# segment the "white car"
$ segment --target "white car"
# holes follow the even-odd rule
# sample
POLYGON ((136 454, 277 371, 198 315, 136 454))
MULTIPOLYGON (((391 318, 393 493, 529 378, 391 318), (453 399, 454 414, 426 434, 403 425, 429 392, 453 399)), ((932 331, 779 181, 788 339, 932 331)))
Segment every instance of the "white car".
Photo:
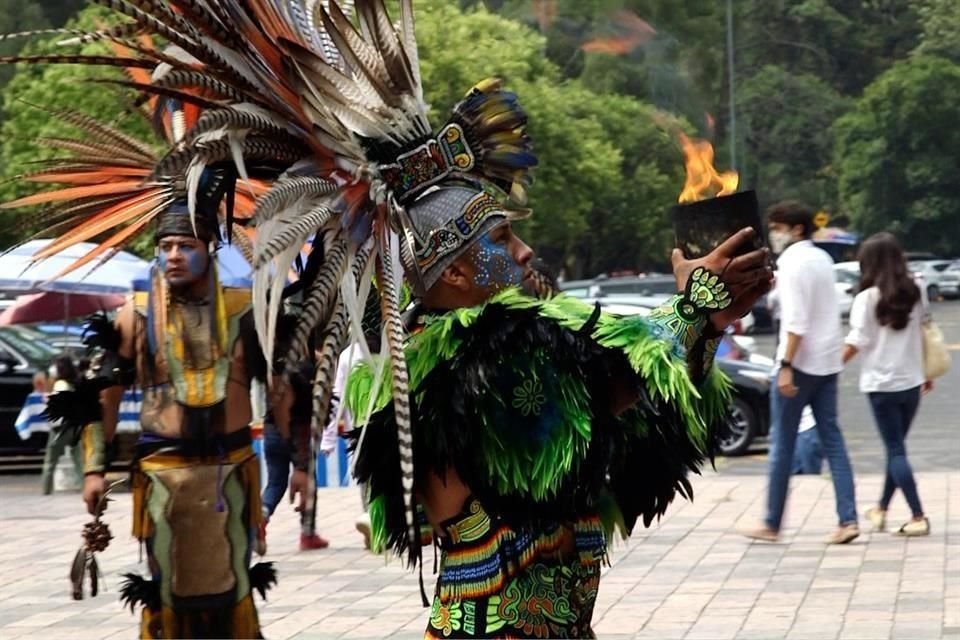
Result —
MULTIPOLYGON (((630 314, 612 310, 618 306, 656 308, 668 300, 670 296, 658 295, 651 295, 609 294, 611 295, 593 296, 586 299, 591 303, 600 302, 601 306, 621 315, 628 315, 630 314)), ((756 323, 755 317, 751 311, 733 323, 733 333, 737 335, 747 335, 753 333, 756 323)))
POLYGON ((859 287, 860 275, 859 262, 842 262, 834 264, 835 276, 835 286, 838 304, 843 318, 849 317, 850 312, 854 298, 859 287))
POLYGON ((915 276, 921 277, 929 299, 934 302, 942 297, 946 298, 953 298, 960 297, 960 272, 951 268, 952 262, 948 260, 926 260, 922 261, 911 261, 908 265, 915 276))

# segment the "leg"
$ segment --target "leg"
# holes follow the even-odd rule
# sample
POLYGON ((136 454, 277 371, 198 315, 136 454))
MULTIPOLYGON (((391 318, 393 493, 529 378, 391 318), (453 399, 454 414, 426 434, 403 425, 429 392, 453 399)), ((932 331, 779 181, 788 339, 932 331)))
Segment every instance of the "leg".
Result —
POLYGON ((911 468, 907 459, 904 436, 909 427, 904 424, 904 418, 914 412, 918 399, 912 396, 920 394, 918 389, 903 392, 875 393, 869 395, 875 419, 887 453, 887 472, 897 486, 902 490, 915 519, 920 518, 923 514, 911 468))
POLYGON ((49 434, 45 452, 42 474, 42 487, 44 495, 50 495, 53 491, 54 477, 56 467, 60 458, 64 452, 65 447, 64 440, 58 439, 55 432, 51 431, 49 434))
POLYGON ((262 500, 264 514, 268 517, 273 514, 287 489, 289 479, 290 461, 289 446, 283 439, 278 429, 272 424, 265 424, 263 446, 267 469, 267 486, 263 489, 262 500))
POLYGON ((307 505, 305 509, 301 514, 301 525, 300 550, 304 550, 323 549, 329 547, 329 542, 317 534, 316 529, 316 513, 318 492, 316 483, 309 483, 307 490, 312 493, 311 498, 306 501, 307 505))
POLYGON ((784 512, 798 428, 803 408, 806 404, 810 391, 809 386, 803 384, 799 376, 800 372, 795 371, 795 383, 799 390, 798 394, 792 398, 785 397, 780 394, 775 382, 771 391, 771 449, 769 465, 769 480, 767 513, 764 524, 772 531, 779 531, 784 512))
POLYGON ((840 525, 854 525, 858 522, 856 510, 855 493, 852 468, 846 449, 844 439, 838 425, 837 408, 838 374, 826 376, 816 376, 815 390, 811 397, 811 405, 816 421, 816 428, 831 471, 837 505, 837 512, 840 525))

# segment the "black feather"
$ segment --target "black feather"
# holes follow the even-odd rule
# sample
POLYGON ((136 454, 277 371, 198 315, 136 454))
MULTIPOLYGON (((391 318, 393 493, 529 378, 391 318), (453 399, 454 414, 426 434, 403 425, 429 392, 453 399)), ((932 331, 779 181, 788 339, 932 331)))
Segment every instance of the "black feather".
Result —
POLYGON ((82 341, 89 351, 96 348, 114 352, 119 351, 122 337, 120 331, 106 313, 101 311, 91 315, 87 319, 84 327, 82 341))
POLYGON ((273 562, 260 562, 249 568, 249 576, 251 588, 257 591, 264 600, 266 600, 266 592, 275 584, 277 584, 277 575, 273 562))
POLYGON ((153 580, 148 580, 139 575, 132 573, 126 573, 120 591, 120 599, 124 606, 129 606, 132 613, 137 606, 142 606, 152 611, 159 611, 161 607, 159 584, 153 580))

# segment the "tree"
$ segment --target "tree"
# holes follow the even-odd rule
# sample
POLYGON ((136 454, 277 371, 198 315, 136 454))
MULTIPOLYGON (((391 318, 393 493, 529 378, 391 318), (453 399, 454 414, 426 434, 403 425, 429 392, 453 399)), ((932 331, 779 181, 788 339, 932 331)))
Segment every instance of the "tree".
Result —
POLYGON ((742 168, 741 183, 757 187, 761 200, 799 199, 833 210, 836 203, 836 178, 831 166, 833 143, 830 128, 834 121, 849 108, 850 100, 840 95, 822 80, 810 74, 792 74, 781 67, 766 65, 741 83, 737 95, 738 112, 744 133, 743 138, 746 147, 745 160, 742 168))
POLYGON ((679 152, 658 122, 673 120, 634 98, 590 91, 583 82, 573 79, 563 80, 561 70, 543 56, 547 40, 530 28, 479 8, 462 13, 443 0, 430 0, 419 5, 418 29, 424 82, 436 121, 472 83, 495 72, 506 76, 508 87, 518 93, 530 117, 529 128, 540 162, 529 198, 535 216, 518 226, 527 237, 535 240, 535 248, 552 263, 574 275, 591 274, 616 267, 633 268, 664 262, 670 239, 667 212, 682 187, 682 160, 679 152), (471 55, 463 56, 464 43, 471 43, 471 55))
POLYGON ((918 4, 917 10, 922 26, 921 41, 916 50, 920 54, 932 54, 947 58, 956 63, 960 63, 960 4, 954 0, 921 0, 918 4))
MULTIPOLYGON (((37 186, 12 178, 31 169, 37 161, 51 157, 55 152, 41 144, 41 139, 52 137, 74 137, 78 133, 73 127, 53 117, 48 110, 69 109, 95 115, 116 114, 120 119, 121 128, 145 141, 155 140, 147 121, 133 110, 124 113, 124 105, 132 104, 132 96, 116 87, 90 82, 97 79, 122 78, 122 72, 116 69, 73 65, 40 65, 18 64, 14 76, 2 92, 5 116, 0 133, 0 172, 7 180, 0 185, 0 201, 8 201, 36 190, 37 186)), ((5 212, 1 218, 0 246, 7 246, 30 228, 28 213, 24 211, 5 212)), ((103 7, 90 6, 67 25, 73 28, 92 30, 117 18, 103 7)), ((24 47, 23 54, 72 51, 56 45, 61 36, 32 41, 24 47)), ((105 45, 97 43, 83 46, 82 53, 103 53, 105 45)))
MULTIPOLYGON (((46 28, 49 24, 40 6, 31 0, 0 0, 0 34, 10 34, 46 28)), ((20 37, 0 41, 0 56, 12 56, 17 55, 24 45, 26 41, 20 37)), ((14 72, 13 67, 8 65, 0 65, 0 91, 8 83, 14 72)))
POLYGON ((960 228, 960 158, 955 151, 960 145, 960 130, 956 127, 957 107, 960 102, 960 65, 935 56, 919 56, 899 62, 868 86, 852 111, 835 123, 835 164, 839 177, 839 195, 846 212, 850 214, 855 226, 867 234, 887 229, 901 235, 909 248, 938 251, 947 255, 960 254, 960 238, 955 231, 960 228))

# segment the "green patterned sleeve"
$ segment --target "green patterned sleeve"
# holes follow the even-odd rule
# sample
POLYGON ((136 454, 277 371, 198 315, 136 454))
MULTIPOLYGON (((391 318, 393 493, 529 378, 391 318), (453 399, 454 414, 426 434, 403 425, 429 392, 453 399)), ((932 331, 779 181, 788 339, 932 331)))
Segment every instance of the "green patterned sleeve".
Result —
POLYGON ((688 370, 691 380, 699 386, 706 378, 713 365, 714 358, 724 334, 715 330, 709 323, 709 315, 694 308, 689 302, 685 294, 679 294, 650 313, 649 320, 663 328, 674 340, 686 355, 688 370))

